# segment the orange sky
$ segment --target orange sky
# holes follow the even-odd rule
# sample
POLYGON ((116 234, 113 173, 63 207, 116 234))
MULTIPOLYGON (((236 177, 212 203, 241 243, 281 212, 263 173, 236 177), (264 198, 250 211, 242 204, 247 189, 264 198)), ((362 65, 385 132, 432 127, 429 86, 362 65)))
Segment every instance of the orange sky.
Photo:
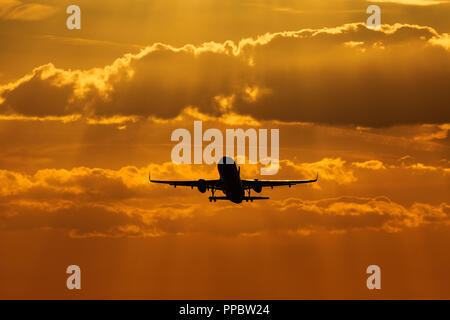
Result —
POLYGON ((445 1, 410 0, 375 1, 381 8, 383 25, 378 31, 365 28, 367 0, 336 1, 143 1, 77 1, 82 11, 82 29, 69 31, 65 26, 67 1, 34 1, 0 0, 0 254, 0 298, 84 298, 189 299, 410 298, 450 298, 450 235, 450 137, 450 19, 450 4, 445 1), (203 128, 278 128, 280 132, 280 170, 276 176, 259 176, 258 165, 242 165, 243 178, 308 179, 319 173, 319 183, 264 191, 271 200, 237 205, 230 202, 209 203, 206 195, 194 190, 148 184, 148 171, 156 179, 217 179, 216 166, 172 164, 170 133, 177 128, 193 129, 193 120, 203 120, 203 128), (72 263, 82 267, 82 291, 67 291, 65 268, 72 263), (381 267, 382 291, 367 290, 365 269, 373 263, 381 267))

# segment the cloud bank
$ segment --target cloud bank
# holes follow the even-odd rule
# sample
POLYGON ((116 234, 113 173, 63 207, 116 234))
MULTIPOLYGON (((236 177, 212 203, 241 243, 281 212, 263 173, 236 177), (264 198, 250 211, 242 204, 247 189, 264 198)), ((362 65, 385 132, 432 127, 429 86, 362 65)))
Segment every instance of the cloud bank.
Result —
POLYGON ((180 48, 158 43, 148 47, 136 54, 127 54, 105 67, 86 70, 63 70, 50 63, 36 68, 20 79, 0 87, 0 114, 4 119, 29 118, 90 119, 90 122, 150 118, 164 120, 174 119, 188 110, 197 110, 199 115, 218 117, 234 114, 257 120, 273 120, 323 123, 335 125, 356 125, 376 127, 404 124, 431 123, 441 124, 450 122, 450 110, 445 107, 450 98, 447 86, 450 81, 449 35, 437 33, 433 28, 405 24, 385 25, 378 31, 367 29, 364 24, 354 23, 337 27, 265 34, 256 38, 246 38, 236 43, 230 40, 223 43, 210 42, 197 46, 190 44, 180 48), (226 109, 221 102, 225 99, 229 101, 226 109))

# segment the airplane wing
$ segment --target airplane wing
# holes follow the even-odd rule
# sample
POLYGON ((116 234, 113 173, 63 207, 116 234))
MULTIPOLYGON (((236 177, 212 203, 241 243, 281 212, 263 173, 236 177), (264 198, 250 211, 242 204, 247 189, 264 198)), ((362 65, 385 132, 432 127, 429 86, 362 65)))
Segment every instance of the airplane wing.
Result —
POLYGON ((316 182, 318 179, 318 173, 316 177, 317 178, 310 180, 260 180, 256 179, 252 180, 242 180, 245 189, 263 187, 271 187, 271 188, 279 186, 290 186, 298 184, 311 183, 316 182))
POLYGON ((221 181, 222 180, 205 180, 201 179, 197 180, 179 181, 168 181, 156 180, 152 180, 149 173, 149 178, 150 182, 154 183, 167 184, 175 187, 180 186, 184 186, 193 188, 196 187, 200 187, 200 189, 208 189, 213 188, 217 190, 221 190, 223 189, 223 185, 221 181))

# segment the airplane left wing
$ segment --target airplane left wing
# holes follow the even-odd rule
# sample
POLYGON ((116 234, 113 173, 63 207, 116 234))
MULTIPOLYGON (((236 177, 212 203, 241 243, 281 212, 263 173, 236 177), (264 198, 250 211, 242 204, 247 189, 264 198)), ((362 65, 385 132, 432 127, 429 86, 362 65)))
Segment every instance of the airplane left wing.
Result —
POLYGON ((245 189, 254 188, 270 187, 272 188, 278 186, 290 186, 298 184, 311 183, 316 182, 318 179, 318 174, 317 174, 315 179, 309 180, 260 180, 256 179, 252 180, 242 180, 245 189))

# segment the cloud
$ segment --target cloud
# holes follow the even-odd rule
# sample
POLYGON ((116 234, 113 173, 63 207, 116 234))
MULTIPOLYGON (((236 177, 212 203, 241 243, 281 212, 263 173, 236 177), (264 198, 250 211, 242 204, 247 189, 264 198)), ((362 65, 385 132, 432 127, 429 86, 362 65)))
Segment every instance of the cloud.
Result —
POLYGON ((448 133, 450 129, 450 125, 448 122, 447 124, 437 125, 424 125, 423 127, 427 129, 437 129, 438 131, 433 132, 429 132, 418 135, 414 137, 414 140, 419 141, 425 141, 446 139, 448 135, 448 133))
POLYGON ((39 37, 40 39, 49 40, 57 42, 64 44, 69 44, 77 46, 85 45, 88 46, 104 46, 123 47, 130 48, 145 49, 145 46, 135 44, 118 42, 102 40, 88 39, 85 38, 67 37, 52 35, 44 35, 39 37))
POLYGON ((449 3, 449 1, 443 0, 442 1, 438 0, 368 0, 368 2, 375 3, 389 3, 402 5, 417 6, 432 6, 436 5, 449 3))
POLYGON ((419 170, 424 171, 422 170, 429 171, 435 171, 439 169, 437 167, 425 165, 421 163, 416 163, 405 167, 406 168, 415 170, 419 170))
MULTIPOLYGON (((438 224, 446 225, 450 223, 450 207, 445 201, 437 205, 419 201, 406 206, 382 196, 377 197, 343 196, 314 200, 290 198, 257 203, 237 205, 224 202, 205 206, 206 197, 195 190, 180 188, 171 193, 167 187, 148 183, 148 173, 152 172, 152 178, 182 180, 203 178, 210 179, 218 178, 215 166, 176 165, 170 162, 160 164, 150 164, 144 167, 126 166, 116 170, 101 168, 76 167, 71 169, 41 169, 30 175, 8 170, 0 170, 0 229, 10 230, 27 229, 39 229, 60 231, 71 237, 159 237, 170 235, 212 234, 226 237, 257 236, 267 233, 273 233, 289 236, 301 237, 316 233, 343 233, 361 230, 376 230, 384 232, 401 232, 407 229, 426 227, 438 224)), ((319 161, 302 163, 286 160, 281 161, 281 173, 286 177, 312 177, 319 171, 321 188, 327 189, 327 183, 334 191, 338 185, 347 190, 349 185, 357 181, 356 174, 363 170, 377 171, 398 170, 409 175, 415 172, 436 172, 449 169, 419 163, 396 165, 389 165, 378 160, 348 163, 340 158, 324 158, 319 161)), ((244 167, 243 176, 253 177, 251 169, 244 167)), ((284 197, 293 195, 281 187, 276 193, 284 193, 284 197)), ((311 192, 318 189, 308 188, 311 192)), ((362 186, 355 184, 355 189, 362 186)))
POLYGON ((100 204, 79 204, 69 201, 67 202, 22 202, 9 204, 8 207, 1 208, 5 214, 0 215, 0 226, 7 230, 34 229, 52 229, 65 232, 72 237, 121 237, 126 236, 131 237, 142 232, 136 230, 145 226, 147 227, 146 236, 152 236, 150 229, 145 223, 141 214, 132 211, 130 212, 109 206, 100 204))
POLYGON ((414 203, 408 208, 383 197, 368 198, 354 197, 339 197, 335 198, 310 201, 293 198, 281 201, 243 206, 215 205, 207 208, 196 204, 158 205, 148 208, 142 208, 134 206, 116 205, 96 203, 79 203, 70 200, 55 202, 18 201, 0 205, 0 228, 6 230, 40 229, 61 231, 71 237, 158 237, 169 235, 213 234, 217 236, 235 237, 252 235, 256 236, 269 233, 287 236, 307 236, 313 233, 344 233, 365 230, 388 232, 401 232, 408 229, 426 227, 434 225, 448 225, 450 221, 450 206, 445 203, 434 205, 423 203, 414 203))
POLYGON ((104 123, 118 124, 117 119, 153 119, 157 121, 169 121, 189 112, 206 118, 221 119, 222 123, 237 124, 250 120, 256 123, 265 120, 292 122, 313 122, 337 125, 355 124, 366 127, 421 123, 446 123, 450 118, 449 109, 444 107, 449 99, 446 85, 450 80, 449 52, 445 42, 447 37, 428 27, 404 24, 384 25, 378 31, 367 29, 361 22, 332 28, 310 29, 265 34, 254 38, 246 38, 236 43, 229 40, 222 43, 209 42, 196 46, 190 44, 177 48, 159 42, 134 54, 127 54, 105 67, 86 70, 64 70, 49 64, 38 67, 20 79, 0 87, 0 113, 5 117, 59 117, 81 115, 81 119, 104 123), (222 105, 225 99, 230 99, 226 108, 222 105))
POLYGON ((382 161, 376 160, 367 160, 369 161, 361 162, 353 162, 352 165, 353 166, 360 168, 374 170, 385 170, 386 168, 382 161))
MULTIPOLYGON (((43 122, 48 121, 58 121, 63 123, 74 122, 80 120, 82 116, 79 114, 73 114, 65 116, 26 116, 18 114, 10 114, 8 115, 0 115, 0 120, 11 121, 39 121, 43 122)), ((88 123, 90 123, 90 119, 87 119, 88 123)), ((95 122, 95 119, 91 121, 95 122)))
MULTIPOLYGON (((149 172, 153 179, 195 180, 201 177, 205 179, 217 179, 216 166, 175 164, 171 162, 166 162, 161 164, 150 164, 144 167, 126 166, 116 170, 101 168, 76 167, 69 170, 65 169, 40 169, 31 175, 7 170, 0 170, 0 196, 16 199, 71 199, 76 199, 88 201, 107 201, 120 200, 139 197, 146 198, 159 196, 156 190, 166 193, 164 186, 150 184, 148 180, 149 172)), ((324 181, 334 181, 341 185, 357 181, 352 171, 345 167, 345 161, 339 158, 325 158, 319 161, 308 163, 297 163, 287 160, 282 160, 281 165, 284 175, 312 177, 318 172, 324 181)), ((243 174, 253 175, 260 170, 250 165, 243 168, 243 174)))
POLYGON ((47 18, 51 16, 57 12, 57 8, 48 5, 33 3, 23 3, 22 1, 14 0, 0 0, 0 19, 9 20, 14 20, 35 21, 42 20, 47 18))
POLYGON ((294 214, 299 211, 303 213, 302 221, 299 225, 299 229, 303 230, 308 229, 312 232, 324 229, 331 231, 346 231, 354 229, 372 229, 383 230, 389 232, 398 232, 406 228, 418 227, 424 225, 428 225, 438 221, 448 224, 450 219, 449 212, 450 208, 445 202, 438 206, 434 206, 420 203, 415 203, 408 208, 394 202, 385 197, 368 198, 354 197, 342 197, 338 198, 326 199, 316 201, 304 201, 292 199, 284 201, 284 206, 281 210, 294 214))
MULTIPOLYGON (((299 163, 297 164, 289 160, 282 160, 280 161, 282 173, 287 172, 289 175, 289 171, 293 169, 295 173, 291 175, 293 176, 299 174, 305 177, 313 178, 318 173, 320 177, 320 180, 331 181, 335 182, 339 184, 347 184, 352 183, 357 181, 353 171, 346 167, 346 161, 339 158, 325 158, 319 161, 310 163, 299 163)), ((314 187, 318 187, 317 185, 314 187)))
POLYGON ((446 33, 444 33, 439 36, 435 36, 430 39, 429 42, 433 45, 440 46, 450 51, 450 34, 446 33))
POLYGON ((445 174, 449 173, 449 168, 447 167, 449 163, 446 159, 442 159, 439 161, 441 165, 426 164, 419 162, 415 162, 411 156, 405 156, 400 158, 401 164, 399 165, 390 165, 389 168, 392 169, 401 169, 412 170, 418 172, 436 172, 440 173, 445 174))

